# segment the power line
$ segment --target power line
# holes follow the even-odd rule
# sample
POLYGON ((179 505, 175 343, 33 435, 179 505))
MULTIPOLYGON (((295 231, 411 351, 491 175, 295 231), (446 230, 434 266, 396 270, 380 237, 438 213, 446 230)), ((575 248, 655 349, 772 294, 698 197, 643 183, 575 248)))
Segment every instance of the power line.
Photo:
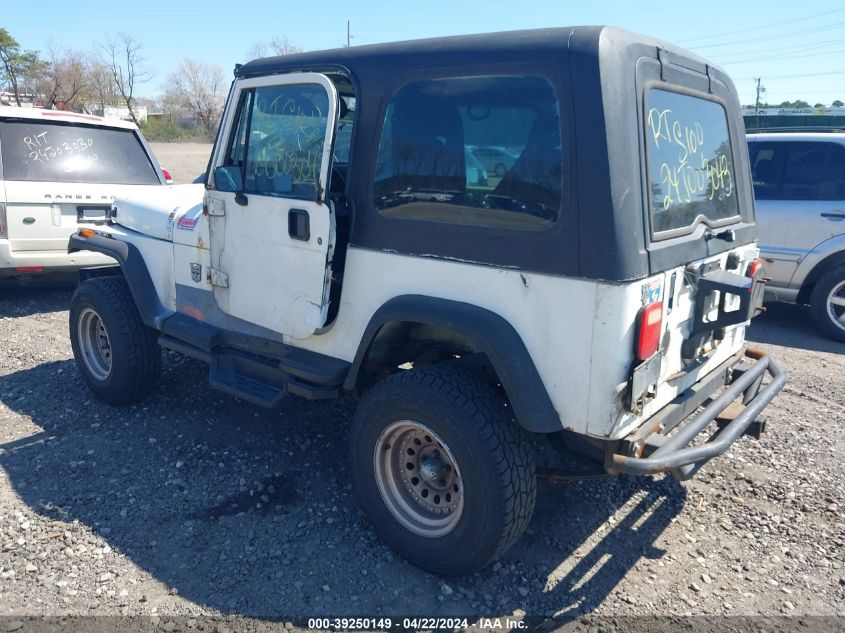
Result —
POLYGON ((793 37, 804 34, 815 33, 830 30, 845 25, 845 21, 842 21, 823 26, 783 33, 775 34, 759 37, 714 44, 691 47, 697 50, 708 48, 714 48, 752 42, 768 41, 793 37))
MULTIPOLYGON (((845 74, 845 69, 840 71, 836 71, 812 73, 797 74, 791 75, 769 76, 766 77, 767 80, 786 79, 821 76, 845 74)), ((734 81, 754 80, 758 77, 743 77, 741 78, 735 78, 734 81)))
MULTIPOLYGON (((786 55, 778 54, 780 55, 748 58, 743 60, 739 60, 728 62, 719 62, 724 66, 746 63, 755 63, 761 61, 792 59, 799 59, 809 57, 817 57, 821 54, 818 52, 799 55, 790 54, 786 55)), ((837 49, 823 52, 826 55, 845 52, 845 49, 837 49)))
MULTIPOLYGON (((815 50, 839 44, 845 43, 845 38, 836 38, 815 43, 811 45, 803 44, 805 43, 779 47, 776 51, 777 54, 786 54, 793 51, 798 52, 802 52, 811 50, 815 50)), ((746 58, 753 51, 738 51, 734 53, 718 53, 720 61, 726 59, 721 55, 726 55, 730 58, 733 57, 746 58)))
POLYGON ((714 38, 757 31, 784 25, 794 24, 796 22, 804 21, 823 16, 845 11, 845 9, 835 9, 803 17, 781 22, 773 23, 766 25, 711 35, 697 37, 681 41, 680 44, 685 44, 692 42, 714 38))

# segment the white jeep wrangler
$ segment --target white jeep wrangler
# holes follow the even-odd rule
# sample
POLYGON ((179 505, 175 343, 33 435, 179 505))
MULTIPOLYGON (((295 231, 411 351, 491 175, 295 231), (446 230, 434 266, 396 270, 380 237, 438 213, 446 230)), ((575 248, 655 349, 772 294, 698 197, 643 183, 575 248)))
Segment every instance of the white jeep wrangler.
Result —
POLYGON ((609 473, 649 474, 669 471, 684 480, 742 435, 762 431, 759 415, 785 381, 770 357, 744 349, 744 333, 762 298, 763 287, 754 233, 754 210, 743 125, 735 89, 724 72, 666 43, 612 28, 578 27, 367 46, 262 59, 237 67, 202 195, 177 201, 143 200, 118 202, 107 224, 82 228, 69 247, 112 255, 121 266, 81 282, 71 302, 70 332, 79 370, 95 394, 108 403, 125 404, 146 396, 159 380, 160 346, 209 362, 211 386, 269 408, 289 394, 315 399, 361 397, 350 433, 351 472, 361 504, 384 540, 413 563, 439 573, 466 573, 490 563, 518 539, 530 520, 537 486, 528 433, 541 434, 593 458, 609 473), (493 147, 514 158, 488 172, 474 150, 493 147), (717 428, 707 442, 698 437, 717 428))

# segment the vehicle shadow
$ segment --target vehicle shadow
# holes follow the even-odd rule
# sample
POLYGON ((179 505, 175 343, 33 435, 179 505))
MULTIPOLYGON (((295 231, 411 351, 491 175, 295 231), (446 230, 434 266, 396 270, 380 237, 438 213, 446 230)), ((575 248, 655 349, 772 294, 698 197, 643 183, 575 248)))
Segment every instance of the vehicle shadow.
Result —
POLYGON ((828 338, 820 333, 814 322, 808 306, 776 302, 766 303, 766 311, 753 319, 746 336, 749 341, 753 342, 799 348, 815 351, 845 354, 845 343, 841 343, 828 338))
POLYGON ((50 281, 41 282, 37 285, 22 285, 13 281, 0 281, 0 317, 21 317, 39 313, 60 311, 68 309, 75 283, 65 282, 50 281))
MULTIPOLYGON (((110 547, 166 585, 159 595, 131 595, 124 601, 133 614, 155 606, 164 614, 174 599, 165 588, 203 607, 255 617, 416 614, 437 615, 509 614, 520 608, 530 614, 577 616, 597 607, 643 557, 660 557, 653 543, 682 508, 685 490, 671 479, 614 478, 561 485, 541 485, 537 511, 527 534, 497 565, 467 577, 443 580, 409 565, 380 544, 351 497, 346 464, 347 429, 354 402, 312 403, 293 398, 271 413, 214 392, 207 385, 207 369, 203 364, 167 353, 161 391, 141 404, 117 410, 91 398, 72 361, 58 361, 0 377, 0 401, 15 413, 27 416, 43 431, 0 445, 0 461, 18 495, 35 513, 68 523, 77 520, 105 539, 110 547)), ((58 539, 41 545, 58 558, 66 544, 58 539)), ((114 608, 122 606, 118 598, 108 598, 114 608)))

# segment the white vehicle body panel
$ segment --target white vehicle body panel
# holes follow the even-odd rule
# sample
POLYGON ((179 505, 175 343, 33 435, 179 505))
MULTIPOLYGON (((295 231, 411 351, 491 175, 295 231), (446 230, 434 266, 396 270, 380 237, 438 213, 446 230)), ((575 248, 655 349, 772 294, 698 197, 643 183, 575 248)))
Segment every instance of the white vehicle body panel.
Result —
POLYGON ((174 239, 176 225, 184 215, 189 214, 189 219, 202 213, 204 186, 197 184, 186 184, 184 185, 173 185, 152 190, 148 187, 125 196, 115 202, 117 213, 116 221, 123 227, 160 239, 167 240, 174 239))
MULTIPOLYGON (((493 311, 507 320, 521 337, 536 366, 561 421, 561 428, 600 438, 621 439, 650 416, 741 349, 747 322, 728 328, 724 341, 708 354, 707 361, 670 383, 664 380, 683 371, 679 348, 689 331, 694 292, 682 283, 684 268, 676 268, 640 281, 618 284, 538 274, 455 261, 407 256, 352 247, 347 252, 345 279, 337 319, 322 332, 301 340, 283 333, 281 327, 269 328, 265 336, 299 347, 351 362, 372 315, 387 301, 401 295, 418 294, 468 303, 493 311), (663 339, 661 381, 654 398, 635 414, 623 407, 622 397, 632 367, 637 315, 641 309, 644 288, 661 287, 659 299, 664 302, 663 339), (668 310, 668 289, 672 274, 677 275, 672 310, 668 310), (578 366, 573 359, 589 359, 589 364, 578 366)), ((231 330, 251 333, 249 322, 228 318, 215 309, 211 282, 207 274, 212 252, 196 243, 174 244, 115 227, 109 230, 122 233, 122 239, 137 245, 147 263, 164 307, 231 330), (204 301, 178 301, 180 295, 188 288, 199 292, 204 301), (191 279, 191 264, 200 264, 203 272, 200 280, 191 279), (166 260, 173 247, 173 266, 166 260)), ((240 281, 243 295, 259 296, 266 291, 266 278, 258 275, 240 281)), ((735 249, 743 262, 751 262, 758 254, 754 244, 735 249)), ((195 234, 200 242, 208 217, 200 215, 195 234)), ((725 262, 728 252, 707 260, 725 262)))

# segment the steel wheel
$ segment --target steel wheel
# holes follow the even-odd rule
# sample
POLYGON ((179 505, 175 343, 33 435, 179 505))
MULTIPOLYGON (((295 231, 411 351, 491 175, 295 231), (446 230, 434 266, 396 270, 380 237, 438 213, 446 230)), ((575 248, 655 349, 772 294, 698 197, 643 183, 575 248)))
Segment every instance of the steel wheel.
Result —
POLYGON ((829 293, 827 299, 827 310, 832 323, 845 330, 845 279, 832 288, 829 293))
POLYGON ((442 537, 452 531, 460 520, 464 506, 463 485, 457 463, 448 447, 439 436, 422 424, 408 420, 401 420, 389 425, 381 434, 375 446, 373 461, 376 482, 386 507, 404 527, 418 535, 430 538, 442 537))
POLYGON ((86 367, 93 377, 101 381, 106 380, 111 372, 112 364, 112 351, 107 330, 99 314, 91 308, 86 308, 81 312, 78 322, 78 338, 82 359, 86 367))

